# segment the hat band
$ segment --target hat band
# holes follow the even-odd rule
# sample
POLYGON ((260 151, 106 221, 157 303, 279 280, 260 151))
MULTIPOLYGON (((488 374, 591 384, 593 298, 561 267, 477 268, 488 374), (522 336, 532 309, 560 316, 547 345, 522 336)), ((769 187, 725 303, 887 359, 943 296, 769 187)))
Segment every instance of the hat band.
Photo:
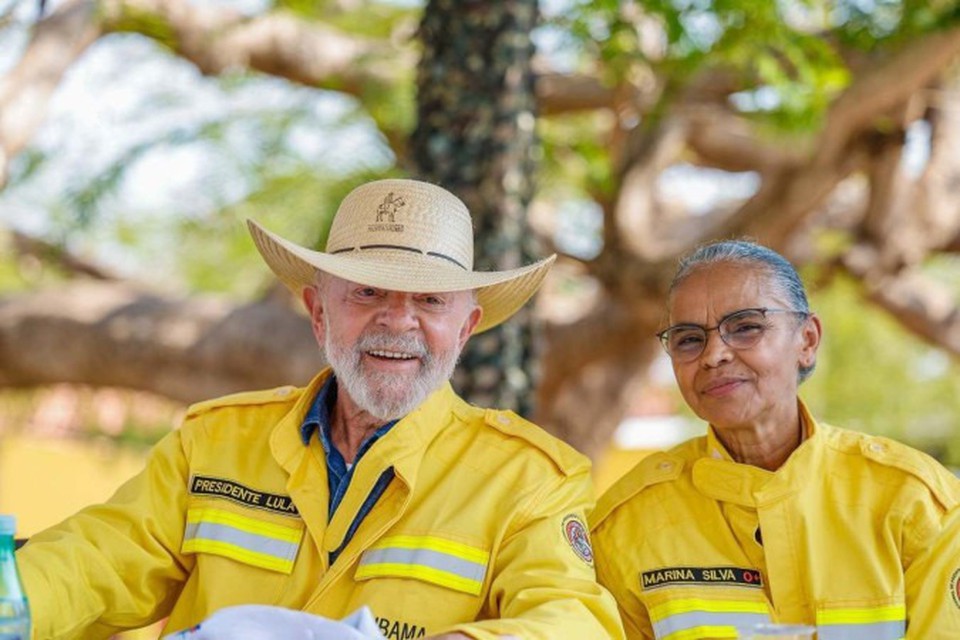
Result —
POLYGON ((439 258, 449 261, 458 266, 465 271, 470 271, 467 267, 454 258, 450 256, 437 252, 429 251, 425 252, 417 248, 399 245, 385 244, 373 244, 369 245, 362 245, 357 247, 346 248, 335 250, 328 253, 335 254, 350 252, 358 250, 379 249, 396 249, 439 258))

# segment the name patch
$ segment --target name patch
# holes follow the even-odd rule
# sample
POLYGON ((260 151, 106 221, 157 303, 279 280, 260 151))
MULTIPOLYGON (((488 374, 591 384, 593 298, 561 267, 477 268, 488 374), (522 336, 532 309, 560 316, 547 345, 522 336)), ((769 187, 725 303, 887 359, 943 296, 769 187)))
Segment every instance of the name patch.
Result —
POLYGON ((410 623, 378 617, 377 616, 376 621, 383 636, 389 640, 411 640, 425 637, 426 633, 425 627, 410 623))
POLYGON ((252 489, 235 481, 219 478, 195 475, 191 477, 190 488, 190 493, 197 495, 206 495, 224 498, 243 505, 289 516, 299 516, 298 510, 289 496, 269 493, 252 489))
POLYGON ((670 585, 715 585, 728 586, 732 585, 746 587, 759 588, 763 586, 762 577, 759 571, 750 568, 728 567, 669 567, 641 573, 640 580, 642 589, 646 591, 670 585))

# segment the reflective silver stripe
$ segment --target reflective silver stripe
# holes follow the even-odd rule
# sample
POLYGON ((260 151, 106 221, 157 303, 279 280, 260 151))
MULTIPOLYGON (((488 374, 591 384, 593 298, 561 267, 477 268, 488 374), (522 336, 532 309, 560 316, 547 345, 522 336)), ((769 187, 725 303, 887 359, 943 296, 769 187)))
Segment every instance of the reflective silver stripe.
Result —
POLYGON ((201 521, 187 524, 185 531, 185 540, 210 540, 228 543, 255 552, 276 557, 285 561, 291 561, 296 557, 299 545, 244 531, 227 525, 201 521))
POLYGON ((416 565, 429 567, 459 576, 465 579, 482 582, 486 571, 486 565, 473 562, 451 555, 428 549, 410 549, 394 547, 370 550, 363 555, 360 565, 393 564, 416 565))
POLYGON ((818 640, 900 640, 905 637, 906 629, 905 621, 901 620, 851 624, 838 624, 818 625, 818 640))
MULTIPOLYGON (((693 611, 671 615, 653 624, 656 639, 661 640, 679 632, 688 632, 699 627, 708 627, 714 629, 718 627, 730 627, 730 635, 725 637, 737 638, 736 628, 745 628, 762 623, 769 623, 770 619, 768 615, 757 613, 693 611)), ((724 637, 706 633, 701 637, 724 637)))

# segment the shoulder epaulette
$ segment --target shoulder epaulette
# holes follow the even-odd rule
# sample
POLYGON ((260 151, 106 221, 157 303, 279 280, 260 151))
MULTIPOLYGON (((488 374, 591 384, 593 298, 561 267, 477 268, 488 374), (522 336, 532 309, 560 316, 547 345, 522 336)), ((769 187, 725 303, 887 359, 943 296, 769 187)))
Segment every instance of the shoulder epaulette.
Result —
POLYGON ((187 410, 187 417, 193 417, 217 408, 236 406, 244 406, 261 405, 279 402, 287 402, 296 397, 302 390, 292 386, 284 386, 271 389, 236 393, 204 401, 190 405, 187 410))
POLYGON ((558 438, 548 433, 540 427, 510 411, 486 409, 484 418, 488 425, 509 436, 519 438, 531 444, 546 455, 556 466, 561 473, 569 476, 589 469, 591 464, 588 458, 569 445, 558 438))
POLYGON ((896 441, 884 437, 859 434, 859 449, 863 456, 879 464, 899 469, 915 477, 928 487, 933 495, 947 509, 960 505, 960 481, 928 454, 896 441))
POLYGON ((591 528, 595 527, 627 500, 637 495, 649 487, 665 482, 674 480, 680 476, 684 466, 684 458, 670 452, 655 452, 645 457, 633 468, 612 485, 599 499, 596 507, 590 516, 591 528))

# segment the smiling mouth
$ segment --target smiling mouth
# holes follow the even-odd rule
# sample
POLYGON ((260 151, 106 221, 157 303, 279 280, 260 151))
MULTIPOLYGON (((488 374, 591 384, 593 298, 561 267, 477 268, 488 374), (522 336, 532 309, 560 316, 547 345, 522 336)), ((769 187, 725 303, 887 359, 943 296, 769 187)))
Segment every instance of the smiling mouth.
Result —
POLYGON ((419 357, 409 353, 379 350, 366 351, 366 354, 377 358, 398 361, 402 361, 417 360, 419 357))
POLYGON ((709 395, 723 395, 741 384, 744 381, 737 379, 732 379, 709 385, 702 392, 709 395))

